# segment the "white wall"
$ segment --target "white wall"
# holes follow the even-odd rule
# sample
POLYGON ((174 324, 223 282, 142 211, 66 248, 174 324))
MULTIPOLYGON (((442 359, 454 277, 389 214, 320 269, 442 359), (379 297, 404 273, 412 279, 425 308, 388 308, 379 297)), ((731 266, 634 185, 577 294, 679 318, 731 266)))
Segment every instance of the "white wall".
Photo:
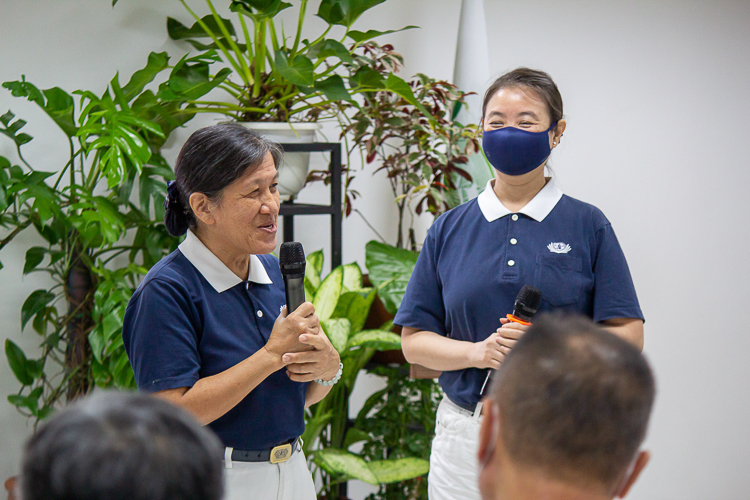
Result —
MULTIPOLYGON (((750 460, 750 428, 744 421, 750 413, 750 382, 745 353, 750 351, 750 310, 742 303, 748 296, 745 283, 750 276, 750 198, 746 193, 750 175, 744 157, 750 105, 750 2, 675 0, 624 2, 513 0, 486 0, 493 75, 523 64, 551 72, 564 96, 568 127, 562 143, 552 156, 556 174, 566 193, 599 206, 611 220, 628 258, 646 318, 646 352, 656 370, 659 392, 647 444, 655 456, 628 498, 648 499, 750 498, 750 478, 743 469, 750 460)), ((141 66, 149 50, 177 50, 164 33, 165 12, 185 19, 176 1, 121 0, 114 10, 104 0, 3 0, 0 11, 0 82, 24 75, 39 86, 101 89, 118 69, 124 76, 141 66)), ((407 59, 404 77, 419 71, 446 80, 452 73, 460 0, 390 0, 362 18, 360 28, 388 29, 414 23, 423 27, 387 38, 407 59)), ((19 311, 23 298, 38 285, 37 277, 20 278, 23 244, 2 252, 4 270, 0 271, 2 334, 29 349, 36 343, 35 333, 19 333, 19 311)), ((54 168, 65 151, 63 142, 45 142, 54 129, 34 107, 0 90, 0 114, 9 108, 29 121, 28 132, 39 137, 27 153, 31 161, 54 168)), ((361 172, 355 186, 364 196, 358 205, 378 231, 391 241, 395 238, 393 206, 383 176, 361 172)), ((29 429, 8 404, 0 401, 0 480, 17 471, 18 448, 29 429)), ((356 215, 344 222, 344 261, 364 262, 364 243, 375 236, 356 215)), ((321 217, 319 225, 298 226, 297 238, 309 249, 327 246, 328 222, 321 217)), ((4 361, 0 363, 0 395, 18 389, 4 361)), ((0 141, 0 155, 14 157, 9 141, 0 141)), ((322 188, 311 187, 302 198, 322 196, 322 188)), ((352 487, 352 498, 361 498, 365 489, 352 487)), ((428 222, 419 225, 422 236, 428 222)))

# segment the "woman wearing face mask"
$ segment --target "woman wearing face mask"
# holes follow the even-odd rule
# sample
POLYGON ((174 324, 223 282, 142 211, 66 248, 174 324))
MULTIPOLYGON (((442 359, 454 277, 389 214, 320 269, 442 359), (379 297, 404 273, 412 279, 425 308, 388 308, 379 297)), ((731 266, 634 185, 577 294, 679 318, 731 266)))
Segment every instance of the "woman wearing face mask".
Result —
POLYGON ((476 454, 481 408, 482 389, 489 370, 497 368, 529 326, 506 320, 522 287, 528 284, 542 290, 542 301, 538 311, 564 310, 583 314, 643 349, 643 319, 627 263, 609 222, 598 208, 564 195, 544 170, 551 152, 560 142, 566 127, 560 93, 548 73, 521 67, 497 79, 486 92, 483 104, 483 149, 496 174, 482 194, 438 218, 429 231, 394 323, 402 326, 402 347, 407 360, 443 372, 438 381, 446 394, 438 410, 429 477, 429 499, 478 499, 476 454))

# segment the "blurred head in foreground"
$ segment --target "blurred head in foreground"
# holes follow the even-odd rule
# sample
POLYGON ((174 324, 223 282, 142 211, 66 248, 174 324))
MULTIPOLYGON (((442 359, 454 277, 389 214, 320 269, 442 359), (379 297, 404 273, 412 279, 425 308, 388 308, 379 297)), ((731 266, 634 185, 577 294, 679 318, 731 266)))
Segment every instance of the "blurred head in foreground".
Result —
POLYGON ((584 498, 588 500, 624 497, 649 459, 649 453, 638 450, 645 436, 655 393, 654 379, 647 361, 635 347, 583 317, 541 316, 510 352, 497 372, 487 400, 480 435, 479 455, 480 469, 479 486, 484 500, 495 499, 513 500, 528 499, 584 498))
POLYGON ((110 392, 100 394, 80 400, 49 419, 26 443, 21 470, 21 499, 26 500, 220 500, 223 494, 222 446, 217 438, 184 411, 160 399, 139 394, 110 392))

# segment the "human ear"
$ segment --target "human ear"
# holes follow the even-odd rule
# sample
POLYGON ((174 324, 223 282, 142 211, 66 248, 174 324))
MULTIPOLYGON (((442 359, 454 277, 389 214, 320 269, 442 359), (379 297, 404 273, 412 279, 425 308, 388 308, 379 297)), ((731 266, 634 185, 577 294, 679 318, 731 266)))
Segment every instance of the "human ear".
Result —
POLYGON ((484 414, 480 428, 479 435, 479 443, 477 457, 481 470, 492 457, 496 446, 496 442, 499 437, 499 412, 495 404, 491 400, 486 400, 484 406, 484 414))
POLYGON ((212 205, 208 197, 204 193, 195 192, 190 195, 189 203, 192 210, 197 219, 204 223, 209 225, 215 223, 215 218, 212 209, 212 205))
POLYGON ((649 461, 651 456, 648 451, 640 451, 637 456, 628 475, 623 479, 623 483, 618 492, 617 493, 617 498, 624 498, 638 477, 649 461))
POLYGON ((551 142, 550 147, 553 148, 557 146, 560 142, 562 136, 566 128, 566 121, 563 119, 559 119, 555 128, 555 129, 551 131, 551 136, 550 140, 551 142))

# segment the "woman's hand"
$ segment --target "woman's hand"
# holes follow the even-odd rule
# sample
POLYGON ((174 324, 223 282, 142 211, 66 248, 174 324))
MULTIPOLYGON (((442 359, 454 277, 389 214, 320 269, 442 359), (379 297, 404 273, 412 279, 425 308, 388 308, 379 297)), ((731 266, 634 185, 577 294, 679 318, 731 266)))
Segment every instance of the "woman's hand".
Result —
POLYGON ((499 342, 500 335, 499 330, 482 341, 474 343, 473 347, 472 366, 482 369, 489 368, 495 369, 499 367, 504 358, 505 354, 501 350, 501 346, 499 342))
POLYGON ((523 325, 519 323, 513 322, 506 318, 501 318, 501 322, 502 326, 496 332, 498 335, 497 341, 500 346, 500 351, 505 355, 507 355, 524 333, 529 329, 529 325, 523 325))
POLYGON ((485 340, 475 343, 473 353, 473 366, 482 369, 490 368, 497 369, 520 337, 528 330, 529 326, 519 324, 511 321, 506 318, 501 319, 502 326, 485 340))
POLYGON ((282 360, 287 366, 287 374, 292 381, 299 382, 307 382, 319 379, 326 381, 333 379, 338 372, 340 360, 339 354, 332 345, 320 326, 316 334, 304 334, 299 336, 299 342, 313 347, 313 350, 293 353, 287 353, 283 355, 282 360))
POLYGON ((292 351, 299 350, 299 339, 301 335, 315 336, 320 328, 320 324, 318 318, 315 313, 315 309, 312 303, 308 302, 303 302, 296 310, 288 314, 285 306, 275 322, 270 336, 268 341, 264 347, 274 358, 280 360, 285 353, 292 351))

